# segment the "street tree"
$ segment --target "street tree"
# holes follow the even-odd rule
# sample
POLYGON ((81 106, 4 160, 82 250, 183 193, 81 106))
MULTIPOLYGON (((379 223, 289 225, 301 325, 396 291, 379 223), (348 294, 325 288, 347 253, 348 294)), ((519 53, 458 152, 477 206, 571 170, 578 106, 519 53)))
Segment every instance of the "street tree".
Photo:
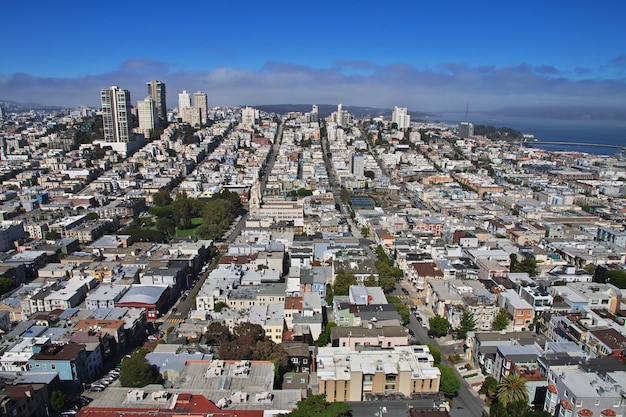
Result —
POLYGON ((447 318, 438 315, 429 319, 429 326, 430 330, 434 335, 439 336, 445 336, 450 328, 450 324, 447 318))
POLYGON ((456 395, 459 389, 460 389, 461 383, 455 372, 451 367, 443 365, 438 365, 441 374, 439 391, 448 397, 452 397, 456 395))

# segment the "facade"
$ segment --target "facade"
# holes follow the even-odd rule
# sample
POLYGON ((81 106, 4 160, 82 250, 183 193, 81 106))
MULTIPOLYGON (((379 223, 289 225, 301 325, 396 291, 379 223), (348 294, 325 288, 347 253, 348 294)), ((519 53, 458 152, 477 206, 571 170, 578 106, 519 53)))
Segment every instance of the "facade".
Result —
POLYGON ((626 394, 623 387, 626 380, 626 372, 622 371, 616 372, 608 372, 604 378, 594 372, 587 372, 579 367, 578 369, 551 369, 548 378, 548 388, 543 409, 556 417, 570 417, 589 416, 610 417, 623 416, 626 411, 626 404, 623 400, 626 394))
POLYGON ((438 393, 441 373, 439 369, 434 367, 434 360, 427 347, 422 345, 396 347, 392 350, 366 350, 357 352, 345 347, 329 347, 319 348, 316 359, 317 369, 317 382, 320 394, 325 394, 327 401, 363 401, 368 395, 379 394, 398 394, 409 396, 414 393, 438 393))
POLYGON ((474 135, 474 126, 472 123, 466 122, 461 122, 458 126, 458 135, 463 138, 468 138, 474 135))
POLYGON ((351 167, 351 172, 354 177, 362 177, 364 174, 364 158, 363 154, 355 153, 356 154, 351 154, 351 161, 350 159, 351 167))
POLYGON ((137 107, 138 116, 139 122, 139 132, 145 135, 143 136, 149 137, 153 129, 156 127, 158 119, 157 109, 154 101, 151 97, 147 97, 143 100, 138 102, 137 107))
POLYGON ((208 109, 207 94, 199 91, 194 94, 194 106, 199 112, 201 125, 206 125, 208 118, 207 113, 208 109))
POLYGON ((184 109, 191 107, 191 98, 189 93, 185 90, 182 91, 184 92, 180 93, 179 92, 178 105, 178 111, 179 115, 183 114, 184 109))
POLYGON ((166 92, 166 87, 164 82, 158 81, 151 81, 147 83, 148 90, 148 94, 154 103, 156 111, 159 124, 164 124, 167 120, 166 92))
POLYGON ((132 127, 133 125, 132 118, 132 108, 130 94, 128 90, 121 89, 117 86, 113 86, 108 89, 101 90, 101 100, 103 120, 104 137, 104 141, 111 143, 120 142, 124 143, 133 141, 132 127))
POLYGON ((410 127, 410 116, 406 107, 399 107, 395 106, 392 115, 392 123, 396 123, 399 130, 404 130, 410 127))

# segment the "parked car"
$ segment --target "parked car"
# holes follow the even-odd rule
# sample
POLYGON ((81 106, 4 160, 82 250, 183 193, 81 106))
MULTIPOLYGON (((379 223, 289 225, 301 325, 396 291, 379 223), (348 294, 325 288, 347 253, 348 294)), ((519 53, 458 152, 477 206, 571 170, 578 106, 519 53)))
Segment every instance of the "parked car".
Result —
POLYGON ((89 391, 94 392, 100 392, 104 391, 106 387, 104 385, 96 384, 92 384, 90 388, 89 387, 89 391))
POLYGON ((402 292, 406 295, 409 295, 410 294, 408 290, 406 288, 402 288, 402 292))

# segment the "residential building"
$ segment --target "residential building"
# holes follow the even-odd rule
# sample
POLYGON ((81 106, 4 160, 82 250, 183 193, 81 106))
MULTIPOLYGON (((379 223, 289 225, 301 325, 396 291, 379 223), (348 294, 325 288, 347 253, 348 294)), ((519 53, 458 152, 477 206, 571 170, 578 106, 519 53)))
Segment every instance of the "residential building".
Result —
POLYGON ((208 109, 207 94, 199 91, 194 94, 194 106, 199 113, 200 117, 200 123, 202 126, 206 125, 208 118, 207 113, 208 109))
POLYGON ((551 369, 548 378, 548 388, 543 409, 556 417, 576 417, 589 416, 610 417, 623 416, 626 412, 626 403, 623 399, 626 395, 623 387, 626 386, 626 372, 622 371, 607 373, 604 378, 595 372, 588 372, 582 368, 575 369, 551 369))
POLYGON ((151 81, 147 83, 149 97, 151 98, 153 102, 155 107, 159 125, 164 125, 167 121, 166 89, 165 83, 158 81, 151 81))
POLYGON ((132 126, 133 126, 132 115, 132 108, 130 94, 128 90, 121 89, 117 86, 113 86, 108 89, 101 90, 101 99, 103 120, 104 138, 104 142, 129 142, 133 141, 132 126))
POLYGON ((400 394, 408 397, 414 393, 435 393, 439 391, 440 373, 439 369, 434 367, 434 362, 427 346, 421 345, 395 347, 393 350, 372 350, 354 351, 347 347, 327 347, 319 348, 316 360, 318 393, 326 395, 326 400, 330 402, 341 401, 362 401, 370 395, 377 394, 400 394))
POLYGON ((157 125, 158 118, 157 111, 154 100, 150 97, 146 97, 145 99, 137 103, 137 110, 139 122, 139 133, 145 134, 143 136, 149 137, 151 133, 157 125))

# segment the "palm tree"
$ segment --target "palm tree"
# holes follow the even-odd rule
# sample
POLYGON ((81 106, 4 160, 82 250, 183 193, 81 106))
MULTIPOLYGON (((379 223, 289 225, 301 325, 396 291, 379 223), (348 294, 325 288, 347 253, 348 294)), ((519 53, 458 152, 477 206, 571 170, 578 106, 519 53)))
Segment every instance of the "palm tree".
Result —
POLYGON ((522 401, 527 402, 528 400, 528 393, 526 389, 526 380, 516 373, 512 373, 501 381, 497 388, 497 399, 505 408, 507 404, 514 402, 522 401))

